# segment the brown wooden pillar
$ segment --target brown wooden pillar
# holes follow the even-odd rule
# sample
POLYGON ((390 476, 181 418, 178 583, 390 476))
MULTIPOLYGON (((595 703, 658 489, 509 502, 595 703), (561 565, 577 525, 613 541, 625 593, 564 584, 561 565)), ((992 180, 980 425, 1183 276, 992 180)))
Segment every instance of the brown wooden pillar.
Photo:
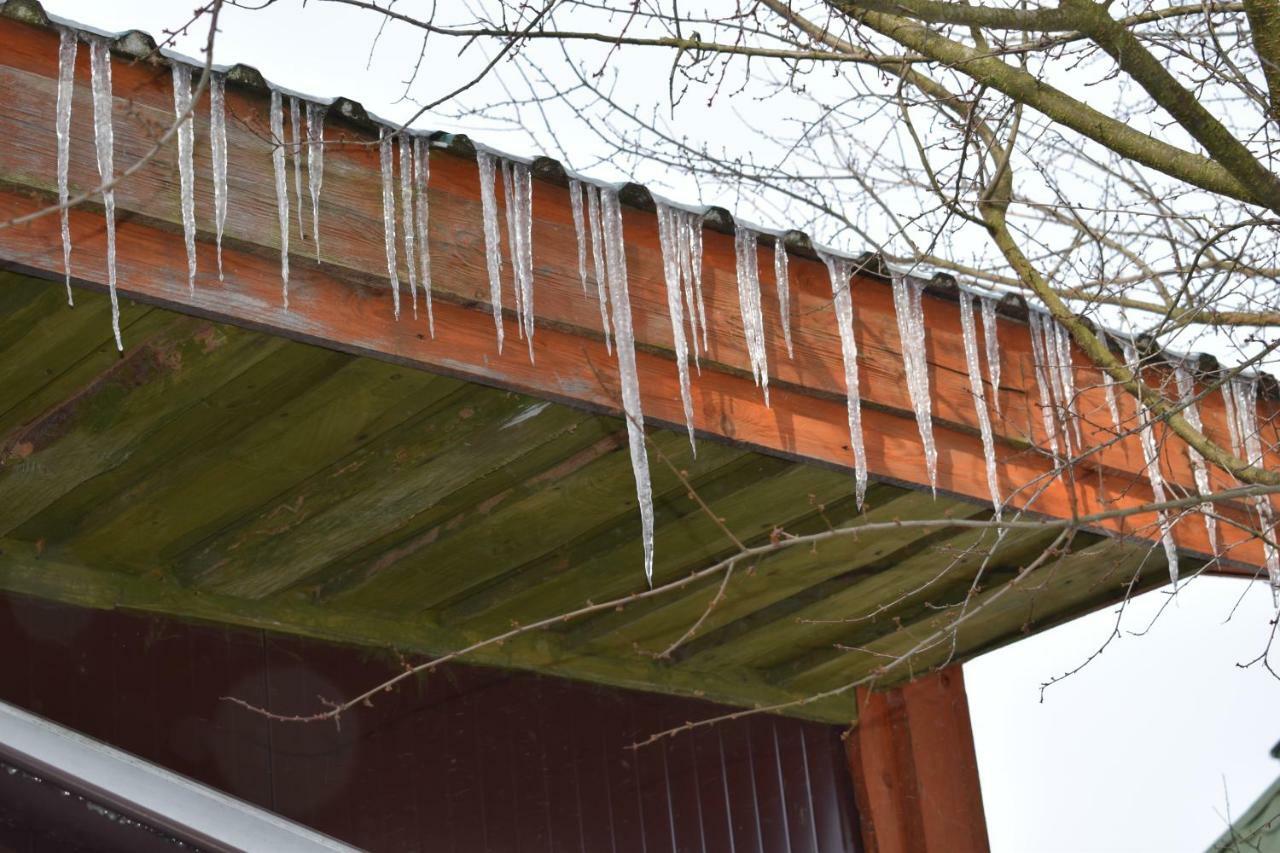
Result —
POLYGON ((919 853, 923 851, 946 851, 950 853, 986 853, 989 847, 962 669, 958 664, 883 692, 859 692, 860 720, 845 740, 866 853, 919 853))

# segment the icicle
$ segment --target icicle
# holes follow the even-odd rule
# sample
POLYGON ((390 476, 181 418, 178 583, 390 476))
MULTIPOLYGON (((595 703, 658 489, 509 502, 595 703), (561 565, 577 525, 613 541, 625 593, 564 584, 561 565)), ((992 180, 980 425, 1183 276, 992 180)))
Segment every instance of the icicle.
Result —
POLYGON ((501 355, 504 336, 502 318, 501 274, 502 265, 497 206, 495 190, 496 165, 494 155, 483 151, 477 151, 477 157, 488 275, 490 286, 491 303, 496 329, 498 351, 501 355))
POLYGON ((429 145, 426 139, 414 138, 413 165, 416 187, 416 200, 415 221, 417 232, 416 246, 418 253, 418 260, 430 335, 434 339, 434 323, 431 280, 431 265, 428 238, 429 231, 428 226, 429 205, 428 194, 430 171, 429 145))
MULTIPOLYGON (((1231 383, 1230 393, 1235 398, 1233 407, 1238 422, 1237 433, 1242 441, 1246 461, 1251 465, 1263 464, 1263 452, 1257 417, 1257 378, 1238 376, 1231 383)), ((1264 562, 1274 594, 1280 590, 1280 550, 1275 543, 1276 532, 1274 508, 1269 495, 1257 495, 1254 502, 1264 540, 1264 562)))
POLYGON ((1002 502, 999 491, 993 434, 982 376, 972 297, 962 291, 960 299, 960 310, 966 363, 982 440, 987 479, 996 519, 1000 519, 1002 502))
POLYGON ((1078 408, 1074 377, 1074 363, 1071 350, 1071 343, 1069 332, 1056 321, 1050 318, 1046 327, 1051 329, 1056 351, 1056 360, 1062 393, 1059 403, 1063 412, 1064 423, 1070 422, 1075 438, 1077 447, 1083 448, 1084 444, 1078 408))
POLYGON ((56 115, 57 155, 57 177, 61 231, 66 290, 68 305, 74 305, 71 283, 71 240, 69 226, 69 188, 68 184, 70 145, 70 127, 74 87, 75 65, 78 48, 78 37, 74 30, 60 29, 59 76, 56 115))
MULTIPOLYGON (((1115 427, 1116 436, 1123 434, 1122 418, 1120 412, 1115 388, 1117 383, 1110 374, 1104 370, 1102 372, 1104 389, 1107 405, 1115 427)), ((1107 342, 1107 334, 1100 329, 1098 333, 1099 340, 1105 347, 1110 348, 1107 342)))
MULTIPOLYGON (((1195 385, 1193 377, 1184 363, 1178 362, 1174 368, 1175 379, 1183 408, 1182 415, 1195 430, 1203 432, 1203 425, 1195 399, 1195 385)), ((1197 490, 1201 495, 1207 495, 1212 491, 1206 461, 1199 451, 1187 444, 1187 453, 1197 490)), ((1201 507, 1212 552, 1216 555, 1219 551, 1217 540, 1216 520, 1212 514, 1213 508, 1210 503, 1204 503, 1201 507)))
POLYGON ((645 442, 643 417, 634 349, 634 338, 629 300, 622 218, 617 191, 603 188, 600 192, 601 219, 605 238, 604 250, 607 258, 608 284, 611 296, 614 333, 617 349, 623 406, 627 421, 630 450, 642 523, 642 536, 646 577, 651 587, 653 580, 653 503, 645 442))
MULTIPOLYGON (((95 143, 98 169, 103 184, 109 184, 114 178, 113 153, 113 134, 110 47, 107 41, 96 39, 90 42, 91 60, 91 78, 94 112, 95 143)), ((112 328, 117 349, 123 351, 117 292, 115 210, 114 188, 108 187, 102 191, 106 225, 108 285, 112 318, 112 328)))
POLYGON ((1049 389, 1058 410, 1058 422, 1061 426, 1062 439, 1069 457, 1074 455, 1072 435, 1069 425, 1071 419, 1067 404, 1068 393, 1064 383, 1061 361, 1061 349, 1057 337, 1055 321, 1049 315, 1040 315, 1039 324, 1043 338, 1041 351, 1045 357, 1045 367, 1049 380, 1049 389))
POLYGON ((385 253, 393 300, 393 314, 397 321, 400 315, 400 290, 396 246, 396 226, 395 222, 396 208, 394 189, 394 166, 392 148, 392 138, 383 127, 379 129, 379 145, 383 215, 385 253))
POLYGON ((289 306, 289 257, 288 250, 290 229, 289 200, 286 171, 282 100, 280 93, 272 89, 270 107, 270 130, 272 134, 274 145, 272 153, 277 201, 280 239, 283 308, 287 311, 289 306))
POLYGON ((682 404, 691 448, 696 457, 696 453, 688 360, 688 348, 686 340, 682 301, 679 226, 678 211, 660 202, 655 205, 663 263, 668 307, 678 371, 682 404))
POLYGON ((582 197, 583 188, 581 183, 575 179, 569 179, 569 192, 572 214, 577 242, 577 256, 582 292, 586 295, 588 283, 587 252, 587 241, 584 211, 582 197))
POLYGON ((690 213, 686 218, 686 226, 690 247, 690 259, 694 289, 696 295, 698 320, 702 334, 702 352, 708 352, 707 322, 702 283, 703 255, 702 216, 690 213))
POLYGON ((531 232, 532 218, 532 188, 530 167, 526 164, 503 160, 502 166, 507 222, 519 334, 526 340, 531 363, 534 357, 532 336, 534 321, 533 309, 531 232))
POLYGON ((780 235, 775 241, 774 248, 774 268, 776 288, 780 311, 780 316, 784 340, 789 359, 794 359, 793 347, 791 334, 788 256, 783 239, 780 235))
POLYGON ((936 494, 936 450, 932 428, 931 407, 926 351, 921 284, 900 274, 894 274, 892 280, 895 309, 908 388, 924 450, 926 468, 931 484, 936 494))
POLYGON ((855 495, 857 506, 861 510, 865 496, 867 481, 867 466, 861 421, 859 379, 857 361, 858 350, 854 330, 854 312, 850 290, 853 263, 850 259, 819 253, 827 267, 833 293, 836 318, 841 342, 846 390, 847 414, 855 471, 855 495))
POLYGON ((303 142, 301 132, 301 106, 298 98, 291 96, 289 100, 289 107, 291 138, 290 150, 294 168, 294 184, 300 240, 305 240, 305 226, 303 220, 303 187, 302 168, 303 142))
POLYGON ((225 109, 225 79, 220 75, 211 73, 210 84, 210 145, 213 180, 217 257, 219 280, 224 281, 222 254, 222 242, 227 214, 228 187, 227 182, 227 147, 225 109))
POLYGON ((588 217, 592 241, 594 270, 597 283, 597 293, 603 331, 607 352, 611 353, 609 307, 609 294, 606 269, 603 231, 601 221, 600 189, 593 185, 587 185, 588 217))
POLYGON ((746 345, 754 379, 763 391, 765 405, 769 406, 767 359, 766 355, 759 280, 757 235, 754 231, 738 226, 735 230, 735 245, 738 292, 746 345))
POLYGON ((180 180, 181 212, 188 266, 188 276, 189 292, 193 293, 197 268, 193 149, 194 145, 194 118, 191 114, 191 68, 185 64, 175 63, 172 67, 175 120, 181 122, 177 132, 180 180))
POLYGON ((320 260, 319 203, 323 181, 324 147, 323 132, 327 108, 321 104, 306 102, 307 174, 312 206, 313 239, 317 264, 320 260))
POLYGON ((1223 399, 1230 440, 1233 454, 1238 457, 1244 457, 1244 450, 1241 438, 1240 417, 1235 404, 1234 380, 1229 380, 1221 385, 1220 392, 1223 399))
MULTIPOLYGON (((695 368, 700 376, 700 366, 698 332, 698 305, 694 282, 693 233, 697 228, 700 234, 700 223, 695 214, 677 209, 675 209, 676 237, 681 277, 690 330, 690 345, 694 358, 695 368)), ((704 333, 704 352, 705 350, 705 331, 704 333)))
POLYGON ((1044 337, 1042 328, 1043 317, 1039 311, 1031 310, 1028 315, 1029 336, 1032 344, 1034 370, 1044 428, 1052 454, 1057 457, 1060 451, 1053 413, 1053 402, 1049 388, 1049 370, 1043 341, 1044 337))
POLYGON ((525 338, 524 331, 523 291, 520 281, 520 272, 518 237, 518 215, 514 189, 514 181, 512 173, 512 163, 508 160, 500 160, 500 167, 503 180, 504 209, 508 240, 508 256, 511 260, 518 338, 525 338))
POLYGON ((991 402, 996 415, 1001 416, 1000 403, 1001 362, 998 335, 998 322, 995 299, 983 296, 980 300, 989 381, 992 389, 991 402))
MULTIPOLYGON (((1155 503, 1163 503, 1167 499, 1164 479, 1159 460, 1158 449, 1154 434, 1153 418, 1147 406, 1139 400, 1138 404, 1139 422, 1139 434, 1146 471, 1155 503)), ((1173 537, 1172 525, 1165 510, 1158 510, 1157 515, 1162 545, 1166 554, 1171 582, 1176 585, 1179 577, 1177 547, 1173 537)), ((1133 365, 1138 363, 1137 352, 1131 343, 1123 343, 1126 361, 1133 365)))
POLYGON ((408 273, 413 317, 417 320, 417 294, 416 243, 415 212, 412 159, 413 139, 402 133, 398 142, 403 240, 406 266, 408 273))

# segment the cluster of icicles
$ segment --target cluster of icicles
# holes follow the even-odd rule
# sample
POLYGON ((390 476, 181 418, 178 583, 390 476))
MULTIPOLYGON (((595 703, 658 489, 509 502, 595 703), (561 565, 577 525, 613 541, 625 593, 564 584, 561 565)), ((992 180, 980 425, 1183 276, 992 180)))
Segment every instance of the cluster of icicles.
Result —
MULTIPOLYGON (((621 396, 640 511, 646 577, 652 583, 654 519, 627 276, 622 214, 617 190, 573 179, 568 181, 582 290, 596 296, 606 350, 617 357, 621 396)), ((421 286, 430 334, 434 337, 428 228, 429 148, 425 138, 381 130, 379 146, 386 260, 395 317, 399 320, 401 303, 398 251, 403 248, 414 317, 421 286)), ((498 351, 503 349, 502 226, 496 192, 498 174, 502 176, 507 255, 510 260, 518 334, 533 361, 534 312, 531 166, 482 150, 477 153, 487 270, 498 351)), ((684 417, 692 451, 697 453, 688 357, 700 374, 700 357, 708 351, 708 325, 702 285, 702 214, 658 201, 656 208, 667 300, 684 417)), ((282 302, 289 309, 290 198, 287 151, 291 150, 299 234, 307 234, 303 217, 303 152, 311 205, 311 235, 320 261, 319 203, 323 180, 325 106, 288 96, 289 134, 285 130, 285 95, 271 91, 270 125, 281 256, 282 302)), ((1068 332, 1049 316, 1033 310, 1029 318, 1037 390, 1049 448, 1055 457, 1072 457, 1083 448, 1068 332)), ((966 365, 983 448, 987 483, 997 519, 1002 508, 990 408, 1000 415, 998 390, 1001 379, 995 298, 961 291, 960 310, 966 365), (980 307, 985 348, 979 349, 974 300, 980 307)), ((892 287, 907 388, 921 438, 925 470, 936 492, 937 456, 933 434, 921 280, 894 273, 892 287)), ((857 506, 862 507, 869 478, 861 417, 854 302, 850 290, 854 260, 820 252, 829 274, 842 353, 857 506)), ((122 349, 116 284, 111 76, 109 42, 89 36, 95 139, 106 220, 108 280, 115 342, 122 349)), ((753 377, 769 405, 769 373, 761 298, 758 231, 739 225, 735 230, 737 287, 746 348, 753 377)), ((183 228, 188 261, 188 285, 195 290, 196 266, 191 66, 174 63, 173 80, 183 228)), ((57 174, 64 262, 69 302, 71 245, 67 210, 70 118, 78 33, 61 31, 57 116, 57 174)), ((210 82, 209 119, 218 271, 222 279, 222 241, 227 213, 227 147, 224 78, 214 73, 210 82)), ((1234 452, 1254 465, 1262 459, 1256 412, 1257 378, 1238 377, 1223 387, 1234 452)), ((792 358, 788 255, 781 235, 772 238, 774 279, 784 346, 792 358)), ((1156 503, 1167 499, 1149 410, 1139 403, 1139 432, 1147 475, 1156 503)), ((1186 420, 1200 429, 1192 373, 1180 363, 1174 373, 1186 420)), ((1170 517, 1162 510, 1157 518, 1172 580, 1177 581, 1178 564, 1170 517)), ((1187 446, 1198 492, 1208 493, 1210 486, 1205 458, 1187 446)), ((1118 434, 1123 430, 1113 379, 1107 376, 1103 388, 1118 434)), ((1280 583, 1280 551, 1267 541, 1265 563, 1273 584, 1280 583)), ((1254 504, 1264 531, 1273 528, 1271 500, 1259 496, 1254 504)), ((1204 519, 1212 548, 1217 552, 1216 518, 1205 506, 1204 519)), ((1126 361, 1135 374, 1140 365, 1132 343, 1122 342, 1126 361)))

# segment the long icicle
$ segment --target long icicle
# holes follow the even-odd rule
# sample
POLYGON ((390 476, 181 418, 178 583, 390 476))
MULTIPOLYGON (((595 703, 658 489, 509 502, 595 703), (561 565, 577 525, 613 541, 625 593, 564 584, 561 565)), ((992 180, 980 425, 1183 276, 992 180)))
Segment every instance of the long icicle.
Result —
POLYGON ((569 179, 569 194, 577 244, 577 259, 582 291, 586 295, 588 286, 587 247, 587 239, 584 208, 582 197, 583 188, 581 182, 575 179, 569 179))
POLYGON ((502 313, 501 270, 502 264, 497 206, 495 191, 496 164, 494 155, 484 151, 476 151, 486 253, 486 263, 490 287, 491 306, 496 328, 498 354, 502 352, 504 335, 502 313))
POLYGON ((219 280, 224 281, 224 275, 222 253, 222 244, 228 207, 227 167, 228 163, 225 108, 225 78, 218 74, 211 74, 210 83, 210 146, 214 196, 216 247, 219 280))
MULTIPOLYGON (((1161 469, 1152 415, 1147 406, 1139 398, 1137 402, 1139 418, 1139 436, 1144 459, 1144 464, 1155 503, 1163 503, 1167 499, 1164 477, 1161 469)), ((1177 547, 1173 535, 1172 525, 1165 510, 1157 510, 1158 525, 1161 533, 1161 542, 1167 558, 1170 580, 1176 586, 1179 576, 1177 547)), ((1133 345, 1126 342, 1124 346, 1126 362, 1136 367, 1138 360, 1137 352, 1133 345)), ((1138 375, 1138 382, 1142 381, 1138 375)))
POLYGON ((414 179, 416 184, 416 199, 415 222, 417 233, 416 247, 418 252, 419 273, 428 320, 429 333, 434 340, 435 335, 432 296, 431 261, 428 237, 429 200, 428 193, 430 178, 430 152, 428 140, 417 136, 414 141, 413 160, 414 179))
POLYGON ((392 148, 392 137, 387 133, 385 128, 379 128, 379 146, 385 251, 386 261, 393 299, 393 313, 396 320, 400 318, 400 287, 396 243, 396 207, 394 187, 394 164, 392 148))
POLYGON ((516 207, 517 243, 518 253, 513 258, 513 265, 518 272, 517 285, 521 294, 521 307, 524 313, 524 327, 530 362, 534 361, 533 339, 535 328, 532 249, 532 171, 530 165, 523 163, 514 163, 512 167, 513 193, 516 207))
MULTIPOLYGON (((1183 409, 1182 414, 1189 424, 1198 431, 1203 432, 1203 425, 1195 398, 1195 381, 1184 362, 1178 361, 1174 368, 1175 379, 1183 409)), ((1199 451, 1187 443, 1186 448, 1197 490, 1202 495, 1210 495, 1211 487, 1206 461, 1199 451)), ((1201 508, 1211 549, 1216 556, 1219 552, 1216 523, 1211 503, 1204 503, 1201 508)))
POLYGON ((791 320, 789 286, 789 269, 788 256, 783 238, 779 236, 775 239, 774 250, 774 268, 776 289, 780 312, 780 317, 785 345, 789 359, 794 359, 794 355, 791 330, 791 320))
POLYGON ((1000 401, 1001 359, 998 335, 998 316, 996 310, 996 301, 989 297, 981 296, 980 302, 989 381, 992 389, 991 402, 997 416, 1001 416, 1000 401))
POLYGON ((175 119, 182 122, 177 131, 181 214, 187 258, 189 292, 194 293, 195 279, 197 270, 194 189, 194 117, 191 113, 191 67, 181 63, 174 63, 172 70, 175 119))
POLYGON ((987 397, 983 383, 972 297, 963 291, 960 295, 960 309, 966 364, 983 446, 987 482, 997 521, 1001 516, 1002 500, 999 489, 993 432, 987 405, 987 397))
POLYGON ((703 237, 702 228, 703 216, 695 214, 689 214, 686 221, 690 248, 690 258, 695 295, 697 300, 698 320, 702 335, 702 350, 705 354, 708 350, 708 338, 707 321, 703 290, 703 237))
MULTIPOLYGON (((91 80, 93 99, 96 157, 100 177, 105 185, 114 179, 113 153, 113 102, 111 82, 110 44, 101 38, 90 41, 91 80)), ((113 334, 118 351, 123 351, 117 289, 115 207, 114 189, 109 187, 102 192, 106 226, 108 284, 113 334)))
POLYGON ((767 355, 765 347, 758 264, 758 239, 755 231, 739 226, 735 228, 735 246, 738 295, 746 345, 753 376, 757 385, 762 388, 765 405, 769 407, 767 355))
POLYGON ((71 239, 69 225, 69 185, 70 129, 74 88, 75 66, 78 49, 78 36, 74 30, 64 28, 60 30, 59 61, 59 76, 55 127, 57 138, 57 179, 61 233, 66 290, 68 305, 74 305, 71 283, 71 239))
POLYGON ((1041 352, 1045 355, 1046 372, 1049 378, 1049 385, 1057 414, 1057 420, 1068 457, 1074 455, 1072 435, 1069 425, 1071 419, 1067 401, 1068 397, 1063 381, 1063 374, 1061 368, 1061 354, 1056 335, 1056 324, 1052 317, 1045 315, 1040 315, 1040 326, 1043 337, 1041 352))
POLYGON ((697 214, 673 208, 677 232, 677 243, 681 277, 690 330, 689 341, 694 359, 695 369, 701 376, 699 351, 697 294, 695 295, 693 245, 693 231, 700 228, 700 218, 697 214))
POLYGON ((1033 309, 1028 313, 1028 326, 1033 356, 1033 363, 1043 424, 1047 440, 1053 456, 1058 458, 1060 451, 1053 412, 1053 402, 1049 388, 1049 370, 1043 340, 1043 314, 1033 309))
POLYGON ((518 241, 518 215, 511 161, 502 158, 500 162, 503 190, 505 219, 508 239, 508 256, 511 262, 518 337, 523 340, 525 336, 524 324, 525 314, 523 308, 523 290, 520 279, 521 275, 518 241))
POLYGON ((1064 395, 1061 402, 1065 418, 1070 421, 1076 440, 1077 447, 1083 448, 1084 444, 1075 385, 1075 371, 1070 336, 1066 329, 1055 320, 1049 319, 1049 324, 1052 329, 1058 354, 1057 361, 1064 395))
POLYGON ((289 237, 290 231, 289 198, 286 172, 285 145, 282 100, 280 92, 272 89, 270 105, 270 128, 274 145, 272 152, 280 237, 282 290, 283 307, 287 311, 289 307, 289 237))
POLYGON ((828 269, 833 295, 836 317, 841 343, 846 389, 847 414, 851 446, 854 458, 855 478, 855 495, 857 507, 861 509, 864 501, 868 476, 860 409, 860 395, 857 359, 858 350, 854 330, 854 312, 850 290, 853 262, 846 258, 820 253, 828 269))
POLYGON ((319 207, 323 182, 324 164, 324 123, 328 107, 318 103, 306 102, 307 167, 308 183, 312 206, 313 240, 317 264, 321 261, 320 252, 319 207))
POLYGON ((908 389, 923 447, 926 468, 932 487, 936 495, 936 466, 937 456, 932 427, 931 402, 926 354, 921 284, 895 272, 892 278, 893 295, 908 389))
MULTIPOLYGON (((1115 429, 1115 433, 1118 437, 1123 433, 1122 418, 1119 407, 1116 391, 1116 382, 1109 372, 1103 370, 1102 374, 1105 397, 1109 412, 1112 418, 1115 429)), ((1103 346, 1109 348, 1107 334, 1099 329, 1098 337, 1103 346)))
POLYGON ((629 299, 621 208, 616 190, 606 188, 600 191, 600 202, 608 270, 608 279, 624 412, 626 416, 630 451, 642 524, 642 538, 646 579, 651 587, 653 583, 653 503, 644 431, 644 425, 634 347, 634 336, 629 299))
POLYGON ((682 300, 679 225, 678 211, 660 202, 655 206, 663 264, 667 301, 677 364, 682 406, 692 452, 696 457, 696 447, 688 361, 688 347, 686 339, 682 300))
MULTIPOLYGON (((1257 416, 1257 399, 1258 381, 1256 377, 1237 376, 1232 382, 1230 392, 1234 398, 1234 409, 1238 422, 1237 431, 1242 442, 1246 460, 1252 465, 1263 465, 1263 452, 1257 416)), ((1263 537, 1264 562, 1275 598, 1280 591, 1280 551, 1275 542, 1276 537, 1274 509, 1270 495, 1258 495, 1253 499, 1263 537)))
POLYGON ((609 293, 607 277, 600 196, 600 188, 588 183, 586 187, 587 193, 589 228, 591 233, 594 271, 597 284, 597 295, 607 353, 612 353, 609 310, 609 293))
POLYGON ((406 134, 401 134, 398 141, 403 241, 406 266, 408 274, 413 318, 417 320, 417 302, 416 233, 415 222, 416 208, 414 196, 412 154, 413 139, 406 134))
POLYGON ((302 137, 301 120, 302 107, 298 97, 290 96, 289 101, 289 108, 291 139, 289 150, 293 162, 295 197, 299 230, 299 240, 305 240, 306 233, 303 217, 304 204, 303 197, 303 174, 302 163, 304 144, 302 137))

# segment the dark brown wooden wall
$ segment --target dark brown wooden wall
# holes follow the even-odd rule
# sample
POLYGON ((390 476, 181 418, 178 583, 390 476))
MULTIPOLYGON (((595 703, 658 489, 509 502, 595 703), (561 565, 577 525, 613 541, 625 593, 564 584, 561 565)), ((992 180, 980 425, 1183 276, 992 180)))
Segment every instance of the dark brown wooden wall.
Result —
POLYGON ((286 714, 316 710, 317 696, 346 697, 400 666, 392 654, 123 613, 85 610, 19 597, 0 597, 0 698, 362 847, 378 851, 659 851, 802 853, 856 850, 852 788, 836 728, 765 715, 714 727, 635 752, 625 747, 650 732, 715 712, 711 704, 488 669, 452 665, 342 720, 342 726, 272 722, 219 699, 230 694, 286 714))

